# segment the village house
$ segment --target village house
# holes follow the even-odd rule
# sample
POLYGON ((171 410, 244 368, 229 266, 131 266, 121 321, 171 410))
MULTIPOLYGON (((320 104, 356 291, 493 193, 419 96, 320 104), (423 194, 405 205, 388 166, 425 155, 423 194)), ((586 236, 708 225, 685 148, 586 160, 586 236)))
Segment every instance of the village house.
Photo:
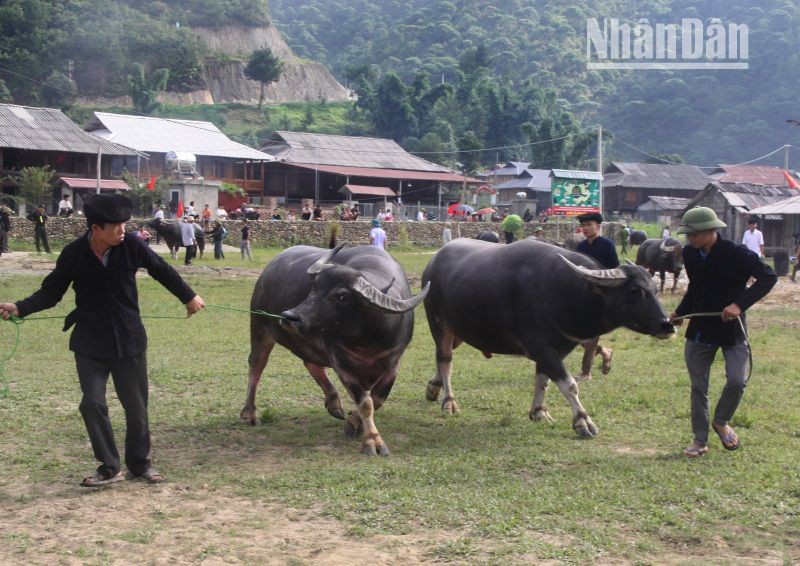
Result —
POLYGON ((308 203, 319 203, 324 207, 330 208, 343 201, 358 202, 363 214, 371 214, 376 207, 402 205, 412 219, 417 205, 446 206, 451 198, 460 199, 463 192, 474 191, 481 182, 477 179, 469 178, 448 168, 410 154, 394 141, 387 139, 281 131, 275 133, 262 149, 276 159, 264 165, 264 194, 283 206, 298 208, 308 203))
POLYGON ((95 136, 122 144, 146 155, 147 159, 118 158, 113 163, 115 171, 129 170, 142 180, 162 176, 171 178, 168 194, 162 195, 174 213, 180 200, 185 204, 194 199, 200 208, 207 202, 214 211, 218 204, 228 209, 235 209, 245 202, 260 204, 263 193, 264 163, 275 160, 272 156, 231 140, 211 122, 95 112, 84 128, 95 136), (224 190, 217 192, 223 183, 235 186, 243 191, 239 195, 224 190))
POLYGON ((652 196, 693 198, 713 180, 698 167, 685 165, 614 162, 605 170, 603 177, 603 210, 616 215, 632 217, 636 214, 638 208, 652 196))
MULTIPOLYGON (((10 197, 18 194, 18 178, 20 170, 26 167, 39 167, 48 166, 55 172, 51 182, 54 192, 45 204, 49 213, 54 213, 62 194, 73 194, 73 206, 79 211, 85 197, 97 190, 98 179, 97 165, 100 158, 100 190, 124 190, 129 188, 123 182, 113 179, 113 161, 120 159, 136 160, 136 152, 127 147, 94 137, 84 131, 58 109, 30 107, 10 104, 0 104, 0 197, 4 194, 10 197)), ((21 205, 9 197, 3 201, 16 210, 21 205)))

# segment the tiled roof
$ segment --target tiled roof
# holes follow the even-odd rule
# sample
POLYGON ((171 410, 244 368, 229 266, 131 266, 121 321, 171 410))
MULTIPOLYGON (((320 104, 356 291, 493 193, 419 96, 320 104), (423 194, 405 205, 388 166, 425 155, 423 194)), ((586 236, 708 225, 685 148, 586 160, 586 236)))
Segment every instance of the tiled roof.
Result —
POLYGON ((699 167, 682 165, 614 162, 606 171, 604 175, 604 187, 667 189, 701 191, 712 179, 702 171, 699 167))
POLYGON ((146 153, 188 152, 200 156, 222 157, 258 161, 274 161, 272 156, 231 140, 210 122, 124 115, 100 112, 95 112, 86 129, 96 136, 116 142, 146 153))
POLYGON ((692 207, 705 199, 708 194, 715 190, 719 192, 731 206, 742 212, 748 212, 768 204, 772 204, 797 195, 797 190, 782 186, 752 184, 746 183, 728 183, 716 181, 708 184, 705 189, 688 203, 687 208, 692 207))
POLYGON ((134 151, 120 145, 96 138, 83 130, 58 109, 30 107, 7 104, 0 104, 0 148, 11 148, 29 150, 66 152, 89 154, 95 154, 99 151, 106 155, 135 155, 134 151))
POLYGON ((722 182, 750 183, 756 184, 781 186, 787 184, 783 175, 783 169, 775 166, 753 165, 723 165, 711 172, 710 176, 716 180, 722 182))
MULTIPOLYGON (((61 177, 61 181, 70 188, 75 189, 86 188, 95 189, 97 185, 97 180, 85 178, 61 177)), ((124 181, 111 179, 101 179, 100 185, 101 189, 118 190, 129 190, 130 188, 124 181)))
POLYGON ((410 154, 394 141, 389 139, 331 135, 299 132, 279 131, 274 133, 269 143, 261 149, 278 159, 292 163, 309 163, 323 165, 440 172, 453 174, 452 170, 410 154))

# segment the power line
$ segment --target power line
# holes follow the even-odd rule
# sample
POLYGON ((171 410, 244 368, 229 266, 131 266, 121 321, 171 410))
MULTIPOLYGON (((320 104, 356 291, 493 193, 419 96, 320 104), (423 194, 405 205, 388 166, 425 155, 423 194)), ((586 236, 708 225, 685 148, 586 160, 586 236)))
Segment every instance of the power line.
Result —
MULTIPOLYGON (((644 150, 626 142, 617 137, 615 137, 613 141, 618 142, 638 152, 665 163, 690 167, 696 167, 702 169, 715 169, 719 167, 719 165, 713 166, 702 166, 676 162, 652 154, 644 150)), ((781 145, 780 147, 762 156, 744 162, 732 164, 725 164, 728 166, 735 166, 746 165, 767 158, 784 149, 787 145, 781 145)), ((790 148, 795 146, 788 145, 790 148)))

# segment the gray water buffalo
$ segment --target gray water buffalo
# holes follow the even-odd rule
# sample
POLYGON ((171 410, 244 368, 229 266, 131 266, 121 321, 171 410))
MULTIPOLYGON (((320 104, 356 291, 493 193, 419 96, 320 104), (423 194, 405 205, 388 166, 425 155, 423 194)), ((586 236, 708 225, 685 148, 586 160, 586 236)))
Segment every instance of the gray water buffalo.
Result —
POLYGON ((673 237, 665 239, 648 239, 643 242, 637 252, 636 263, 649 271, 652 277, 656 271, 660 273, 661 280, 660 293, 664 293, 665 277, 666 272, 672 273, 674 278, 671 292, 675 293, 680 273, 683 269, 682 248, 682 243, 673 237))
POLYGON ((250 304, 251 310, 282 314, 282 320, 251 314, 248 395, 240 418, 254 425, 259 422, 255 401, 257 388, 271 351, 277 342, 299 357, 325 394, 325 407, 333 417, 345 419, 345 435, 353 437, 363 432, 362 453, 388 455, 389 451, 374 423, 374 411, 382 406, 394 384, 400 359, 412 337, 414 317, 413 310, 424 299, 427 288, 413 298, 403 269, 387 252, 374 246, 329 250, 305 246, 294 246, 278 254, 266 267, 257 281, 250 304), (326 373, 326 368, 333 368, 358 408, 345 418, 339 394, 326 373))
POLYGON ((496 354, 522 355, 536 362, 535 389, 530 415, 533 420, 551 419, 544 401, 549 379, 555 382, 571 406, 574 430, 581 436, 594 436, 598 431, 578 399, 578 386, 563 364, 563 359, 578 344, 623 326, 638 332, 662 338, 673 336, 675 331, 655 295, 655 285, 650 275, 641 267, 626 265, 613 269, 602 269, 592 258, 545 243, 526 239, 504 246, 460 238, 439 250, 423 271, 422 281, 431 288, 424 302, 428 321, 436 345, 436 373, 427 385, 427 399, 435 401, 443 387, 442 411, 452 413, 459 410, 451 387, 452 351, 463 342, 483 352, 486 357, 496 354))
POLYGON ((566 249, 574 251, 581 242, 586 239, 582 232, 575 232, 565 237, 563 247, 567 248, 566 249))
POLYGON ((499 243, 500 241, 499 236, 497 232, 491 231, 482 231, 477 235, 476 234, 475 239, 495 243, 499 243))
POLYGON ((632 230, 630 234, 628 242, 629 246, 637 245, 641 245, 647 238, 646 232, 639 230, 632 230))
MULTIPOLYGON (((171 257, 175 260, 177 257, 178 248, 183 247, 181 233, 181 222, 177 221, 163 221, 159 219, 147 221, 146 226, 153 228, 166 243, 170 251, 171 257)), ((205 244, 205 235, 202 229, 199 225, 195 224, 194 226, 198 249, 200 258, 202 258, 205 244)))

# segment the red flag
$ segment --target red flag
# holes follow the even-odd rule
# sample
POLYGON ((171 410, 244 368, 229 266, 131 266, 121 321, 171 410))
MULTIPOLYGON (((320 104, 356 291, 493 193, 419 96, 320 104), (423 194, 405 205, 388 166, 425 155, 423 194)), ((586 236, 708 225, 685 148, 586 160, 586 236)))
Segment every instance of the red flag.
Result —
POLYGON ((182 217, 184 213, 184 206, 181 198, 178 201, 177 209, 176 211, 177 217, 182 217))
POLYGON ((150 178, 150 179, 146 186, 147 190, 153 191, 155 187, 156 181, 156 177, 154 176, 150 178))
POLYGON ((783 173, 786 180, 787 186, 792 189, 800 189, 800 183, 787 171, 783 169, 783 173))

